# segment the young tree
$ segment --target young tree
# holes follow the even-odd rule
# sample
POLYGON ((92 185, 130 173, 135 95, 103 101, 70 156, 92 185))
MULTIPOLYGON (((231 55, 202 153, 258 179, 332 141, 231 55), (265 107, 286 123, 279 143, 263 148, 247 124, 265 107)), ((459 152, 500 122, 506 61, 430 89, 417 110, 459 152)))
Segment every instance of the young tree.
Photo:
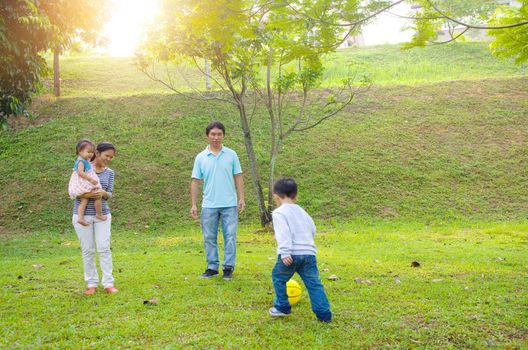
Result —
POLYGON ((349 8, 359 6, 359 1, 274 1, 226 0, 214 1, 192 0, 165 0, 163 4, 163 10, 145 45, 145 52, 138 59, 140 69, 151 78, 180 94, 204 100, 219 100, 233 105, 238 111, 262 225, 266 225, 271 221, 272 197, 272 187, 277 159, 284 140, 293 133, 310 129, 335 115, 349 104, 358 90, 367 86, 369 82, 361 77, 354 83, 353 75, 343 77, 343 86, 335 89, 318 89, 324 69, 322 59, 324 55, 335 50, 345 36, 342 27, 336 25, 340 20, 338 8, 343 5, 349 8), (259 104, 263 106, 269 120, 269 167, 267 174, 268 199, 264 197, 263 185, 253 144, 251 121, 259 104), (193 95, 182 92, 170 74, 163 77, 156 70, 156 61, 167 63, 175 63, 180 66, 179 71, 183 71, 182 65, 190 63, 216 86, 212 89, 198 89, 192 81, 185 78, 194 91, 193 95), (319 22, 298 19, 299 13, 318 14, 319 22), (206 70, 210 63, 211 73, 206 70))

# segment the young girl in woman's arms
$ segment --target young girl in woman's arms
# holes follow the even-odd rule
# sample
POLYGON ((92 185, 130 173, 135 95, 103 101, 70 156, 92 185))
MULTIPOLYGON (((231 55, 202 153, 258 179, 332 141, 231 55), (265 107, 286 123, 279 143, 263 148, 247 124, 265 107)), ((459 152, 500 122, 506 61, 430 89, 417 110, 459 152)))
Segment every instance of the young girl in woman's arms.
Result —
MULTIPOLYGON (((80 196, 80 202, 77 213, 78 217, 78 223, 84 226, 88 225, 84 218, 84 213, 89 200, 88 198, 82 198, 81 195, 89 193, 96 193, 102 191, 98 176, 96 175, 90 162, 94 156, 95 146, 91 141, 85 139, 79 141, 76 146, 76 150, 77 158, 74 164, 72 173, 69 184, 69 196, 73 199, 80 196)), ((102 199, 95 199, 96 218, 103 221, 107 219, 107 216, 102 214, 102 199)))

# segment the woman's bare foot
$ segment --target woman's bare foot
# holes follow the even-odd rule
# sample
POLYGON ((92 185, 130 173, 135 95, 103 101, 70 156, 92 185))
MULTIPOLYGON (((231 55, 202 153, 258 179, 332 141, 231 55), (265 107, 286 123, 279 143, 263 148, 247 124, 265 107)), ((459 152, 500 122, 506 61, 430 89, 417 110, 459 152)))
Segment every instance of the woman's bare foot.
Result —
POLYGON ((83 218, 79 218, 77 222, 82 225, 85 226, 89 226, 88 222, 83 218))
POLYGON ((96 288, 92 287, 88 287, 90 288, 87 288, 85 292, 83 294, 88 296, 92 295, 96 292, 96 288))
POLYGON ((114 294, 118 292, 118 291, 119 290, 114 287, 107 287, 109 288, 105 288, 105 292, 109 294, 114 294))
POLYGON ((107 215, 97 215, 96 213, 96 218, 102 221, 106 221, 107 219, 107 215))

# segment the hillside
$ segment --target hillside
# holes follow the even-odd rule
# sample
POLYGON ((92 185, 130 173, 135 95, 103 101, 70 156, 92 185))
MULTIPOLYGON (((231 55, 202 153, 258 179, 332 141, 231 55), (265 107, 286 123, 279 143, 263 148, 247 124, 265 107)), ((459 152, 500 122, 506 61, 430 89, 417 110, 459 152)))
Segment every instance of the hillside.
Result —
MULTIPOLYGON (((289 138, 279 159, 277 174, 295 176, 300 182, 300 201, 318 221, 329 224, 353 221, 398 220, 437 224, 452 221, 525 220, 528 205, 528 78, 518 76, 520 71, 509 62, 471 56, 474 70, 459 68, 452 72, 466 71, 462 81, 451 75, 433 75, 422 85, 401 79, 399 84, 389 81, 376 86, 355 101, 345 113, 309 132, 289 138)), ((63 60, 63 98, 57 99, 44 94, 32 107, 41 118, 33 125, 0 134, 0 230, 8 232, 19 230, 64 230, 69 228, 71 204, 66 189, 76 141, 84 136, 97 141, 107 140, 115 143, 119 151, 112 166, 116 173, 115 197, 111 202, 116 228, 144 229, 169 227, 178 224, 188 224, 188 184, 194 156, 205 147, 203 128, 213 118, 224 121, 227 128, 226 144, 240 154, 243 168, 248 169, 236 109, 217 103, 200 104, 171 94, 136 71, 129 59, 107 58, 72 58, 63 60)), ((266 121, 255 118, 255 141, 262 168, 266 166, 266 121)), ((247 176, 248 211, 242 217, 245 223, 256 222, 256 209, 250 180, 247 176)), ((358 51, 350 55, 371 57, 372 52, 358 51)), ((336 57, 347 54, 343 50, 336 57)))

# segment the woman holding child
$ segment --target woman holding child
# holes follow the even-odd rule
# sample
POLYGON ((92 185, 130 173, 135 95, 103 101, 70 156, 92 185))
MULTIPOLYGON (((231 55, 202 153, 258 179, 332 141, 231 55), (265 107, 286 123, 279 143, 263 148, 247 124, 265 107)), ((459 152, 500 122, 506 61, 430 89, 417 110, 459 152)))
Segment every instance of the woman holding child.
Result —
MULTIPOLYGON (((81 140, 77 145, 77 152, 78 158, 74 165, 72 177, 85 177, 82 172, 86 170, 93 171, 97 177, 93 183, 98 182, 91 191, 85 193, 75 198, 72 222, 80 242, 81 246, 85 280, 88 285, 84 295, 90 295, 94 294, 99 283, 99 278, 96 266, 95 252, 96 248, 99 255, 100 266, 102 271, 102 284, 106 292, 112 294, 118 292, 114 285, 114 279, 112 275, 112 256, 110 248, 111 224, 112 217, 106 201, 112 197, 114 178, 114 171, 107 167, 114 157, 116 150, 114 146, 108 142, 99 143, 96 148, 93 143, 87 140, 81 140), (90 163, 83 161, 89 153, 93 153, 90 163), (97 205, 100 200, 101 210, 97 205)), ((72 181, 70 181, 70 194, 71 192, 72 181)))

